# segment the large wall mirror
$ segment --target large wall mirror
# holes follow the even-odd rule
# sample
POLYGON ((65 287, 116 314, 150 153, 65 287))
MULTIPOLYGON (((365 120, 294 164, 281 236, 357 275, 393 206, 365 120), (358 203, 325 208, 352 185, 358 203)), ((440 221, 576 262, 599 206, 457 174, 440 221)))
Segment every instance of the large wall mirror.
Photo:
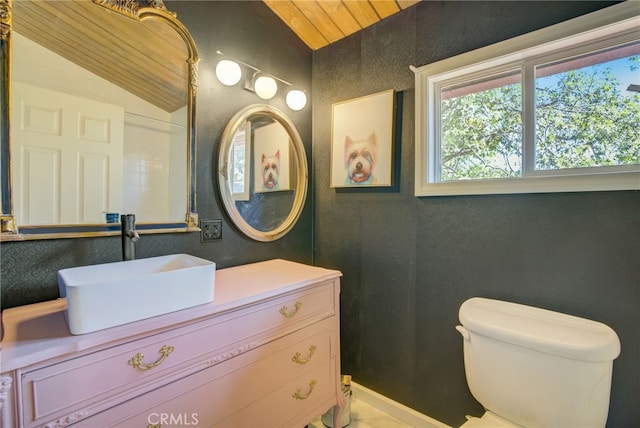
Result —
POLYGON ((221 139, 219 154, 218 182, 225 209, 236 227, 247 236, 255 240, 266 242, 281 238, 294 226, 301 213, 307 193, 308 173, 305 150, 299 133, 288 117, 277 108, 267 105, 251 105, 238 112, 226 126, 221 139))
POLYGON ((1 137, 2 240, 17 240, 108 235, 120 233, 118 214, 134 213, 140 233, 154 233, 198 230, 195 200, 195 118, 198 54, 190 33, 161 0, 0 0, 2 30, 1 137))

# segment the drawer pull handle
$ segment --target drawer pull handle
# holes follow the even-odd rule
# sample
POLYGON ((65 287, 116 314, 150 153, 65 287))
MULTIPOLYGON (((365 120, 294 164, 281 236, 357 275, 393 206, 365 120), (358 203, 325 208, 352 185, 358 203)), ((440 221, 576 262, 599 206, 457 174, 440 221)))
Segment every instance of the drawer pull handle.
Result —
POLYGON ((285 305, 279 310, 280 314, 286 318, 291 318, 296 315, 302 306, 302 302, 298 301, 296 301, 293 311, 289 312, 287 306, 285 305))
POLYGON ((303 365, 309 362, 312 357, 316 351, 317 350, 317 346, 312 344, 309 348, 309 353, 307 358, 302 358, 301 354, 298 352, 292 357, 292 361, 298 364, 303 365))
POLYGON ((302 400, 306 399, 310 396, 314 389, 317 384, 317 380, 312 380, 309 384, 309 390, 307 394, 302 394, 301 390, 299 389, 298 388, 294 394, 292 394, 293 398, 297 399, 298 400, 302 400))
POLYGON ((164 345, 158 352, 162 355, 159 359, 152 363, 148 364, 143 363, 144 354, 138 353, 128 361, 128 364, 134 367, 142 370, 146 370, 151 369, 159 365, 173 352, 174 348, 173 346, 164 345))

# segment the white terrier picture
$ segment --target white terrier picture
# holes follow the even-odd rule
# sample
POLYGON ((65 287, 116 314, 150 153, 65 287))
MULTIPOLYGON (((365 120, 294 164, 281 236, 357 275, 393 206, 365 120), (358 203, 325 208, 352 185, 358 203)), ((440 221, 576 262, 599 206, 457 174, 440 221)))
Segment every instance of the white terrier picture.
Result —
POLYGON ((263 152, 261 163, 262 178, 263 186, 263 190, 270 191, 279 190, 280 158, 280 152, 278 149, 273 156, 267 156, 263 152))
POLYGON ((375 133, 371 133, 367 139, 361 140, 353 140, 348 136, 346 136, 344 146, 344 156, 346 172, 345 185, 373 185, 378 183, 373 173, 377 158, 378 152, 378 148, 377 139, 375 133))

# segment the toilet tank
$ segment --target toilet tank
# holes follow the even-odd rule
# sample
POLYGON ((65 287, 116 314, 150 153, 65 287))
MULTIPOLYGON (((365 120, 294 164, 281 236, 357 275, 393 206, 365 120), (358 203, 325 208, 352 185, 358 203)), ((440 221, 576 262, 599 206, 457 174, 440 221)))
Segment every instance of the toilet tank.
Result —
POLYGON ((503 301, 475 297, 463 302, 458 315, 462 326, 457 327, 463 336, 464 360, 467 383, 474 397, 489 411, 520 426, 529 427, 605 427, 608 412, 613 361, 620 354, 620 342, 615 332, 605 324, 556 312, 503 301))

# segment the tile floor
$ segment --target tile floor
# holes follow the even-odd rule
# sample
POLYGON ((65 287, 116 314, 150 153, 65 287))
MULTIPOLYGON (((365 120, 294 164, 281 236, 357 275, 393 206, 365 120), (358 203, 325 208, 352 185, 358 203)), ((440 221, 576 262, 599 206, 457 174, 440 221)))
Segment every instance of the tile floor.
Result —
MULTIPOLYGON (((388 414, 383 412, 372 406, 358 399, 356 393, 351 396, 351 422, 346 428, 411 428, 411 426, 388 414)), ((308 425, 308 428, 326 428, 320 419, 319 419, 308 425)))

